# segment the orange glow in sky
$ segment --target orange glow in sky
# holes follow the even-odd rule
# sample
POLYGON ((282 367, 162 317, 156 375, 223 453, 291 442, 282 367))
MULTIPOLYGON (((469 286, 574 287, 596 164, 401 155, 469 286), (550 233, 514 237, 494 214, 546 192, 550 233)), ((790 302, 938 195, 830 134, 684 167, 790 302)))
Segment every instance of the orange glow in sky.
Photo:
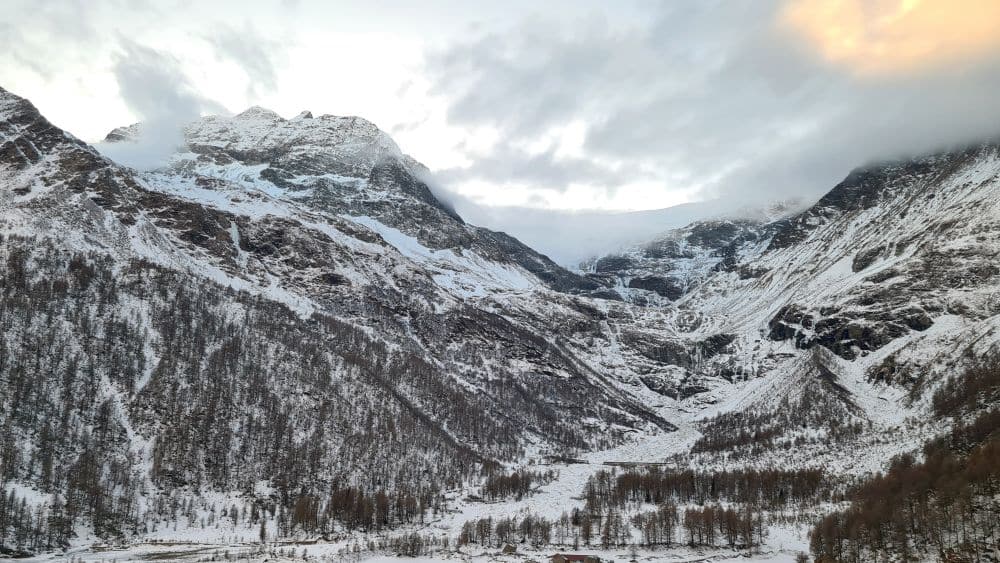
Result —
POLYGON ((1000 52, 1000 0, 791 0, 780 14, 781 23, 803 35, 831 62, 844 65, 861 74, 879 74, 910 71, 925 67, 974 60, 1000 52))

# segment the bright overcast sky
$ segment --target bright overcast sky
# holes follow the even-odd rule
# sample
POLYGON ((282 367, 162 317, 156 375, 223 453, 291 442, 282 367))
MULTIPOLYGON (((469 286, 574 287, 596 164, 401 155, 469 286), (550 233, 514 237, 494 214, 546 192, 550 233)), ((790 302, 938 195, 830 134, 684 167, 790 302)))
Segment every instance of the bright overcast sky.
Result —
POLYGON ((855 166, 873 160, 935 149, 1000 133, 1000 2, 993 0, 776 0, 601 2, 573 0, 482 2, 455 1, 252 1, 0 0, 0 86, 31 99, 54 123, 89 141, 99 141, 112 127, 176 111, 235 112, 260 104, 290 118, 300 111, 364 116, 391 134, 405 151, 432 168, 444 188, 475 204, 558 209, 634 210, 660 208, 688 201, 717 198, 748 202, 817 197, 855 166))

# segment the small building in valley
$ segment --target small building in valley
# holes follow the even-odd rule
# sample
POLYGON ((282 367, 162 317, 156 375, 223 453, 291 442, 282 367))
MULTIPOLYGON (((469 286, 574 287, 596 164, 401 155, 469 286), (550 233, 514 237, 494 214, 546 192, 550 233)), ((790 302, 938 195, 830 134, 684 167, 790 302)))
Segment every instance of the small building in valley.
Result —
POLYGON ((600 558, 594 555, 574 554, 565 554, 557 553, 551 557, 551 563, 601 563, 600 558))

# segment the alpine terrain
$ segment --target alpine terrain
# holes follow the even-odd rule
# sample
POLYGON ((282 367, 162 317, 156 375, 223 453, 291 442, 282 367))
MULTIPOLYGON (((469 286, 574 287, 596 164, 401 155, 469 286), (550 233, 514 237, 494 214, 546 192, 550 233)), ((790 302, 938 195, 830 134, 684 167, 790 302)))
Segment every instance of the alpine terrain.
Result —
MULTIPOLYGON (((184 145, 152 172, 123 167, 46 120, 29 101, 0 90, 0 555, 104 559, 322 559, 387 557, 537 559, 565 551, 610 559, 781 560, 810 557, 826 561, 922 560, 985 561, 1000 558, 1000 415, 1000 369, 995 360, 1000 334, 1000 144, 990 143, 856 169, 815 203, 702 221, 567 269, 504 233, 469 225, 431 190, 430 172, 363 118, 302 113, 289 120, 257 106, 231 117, 207 116, 183 127, 184 145)), ((134 143, 144 132, 140 123, 110 131, 105 143, 134 143)))

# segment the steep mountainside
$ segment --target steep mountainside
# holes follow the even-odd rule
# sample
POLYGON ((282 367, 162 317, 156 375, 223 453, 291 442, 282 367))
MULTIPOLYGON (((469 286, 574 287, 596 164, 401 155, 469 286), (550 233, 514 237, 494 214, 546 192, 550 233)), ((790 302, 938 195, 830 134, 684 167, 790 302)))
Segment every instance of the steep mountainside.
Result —
MULTIPOLYGON (((564 289, 579 279, 509 237, 468 226, 436 202, 391 141, 359 120, 318 119, 322 132, 306 127, 271 146, 243 138, 261 130, 260 119, 278 119, 257 109, 225 121, 245 128, 234 143, 220 132, 218 143, 192 141, 168 168, 145 175, 120 167, 46 121, 28 102, 0 91, 0 223, 4 288, 0 345, 0 428, 0 482, 22 483, 65 504, 72 516, 90 519, 99 535, 129 535, 157 507, 148 492, 276 490, 281 503, 291 494, 325 496, 340 486, 412 496, 429 507, 439 492, 503 460, 516 460, 525 446, 564 450, 617 443, 626 431, 674 428, 671 424, 613 385, 560 341, 558 335, 591 322, 578 298, 546 289, 545 281, 564 289), (306 146, 314 158, 307 178, 298 152, 313 133, 330 147, 306 146), (274 170, 259 161, 267 155, 278 163, 274 170), (529 315, 538 305, 546 315, 529 315)), ((208 118, 194 130, 224 121, 208 118)))
POLYGON ((817 345, 833 353, 830 361, 856 376, 909 385, 929 374, 929 359, 953 360, 961 355, 950 341, 966 337, 968 347, 994 342, 991 330, 1000 310, 1000 270, 997 260, 1000 249, 1000 158, 996 144, 987 144, 963 150, 857 170, 811 207, 801 213, 769 223, 722 221, 700 223, 669 233, 648 245, 584 265, 593 277, 619 280, 618 292, 633 302, 663 303, 645 289, 671 300, 672 324, 688 350, 709 337, 726 334, 724 353, 701 365, 685 366, 684 379, 765 375, 782 362, 781 357, 798 358, 817 345))
POLYGON ((854 172, 810 209, 797 216, 768 225, 766 238, 752 243, 735 242, 727 252, 736 258, 686 299, 687 305, 726 313, 734 327, 753 325, 773 341, 789 341, 799 350, 821 345, 847 361, 875 353, 901 340, 917 339, 937 323, 977 324, 1000 313, 995 297, 1000 276, 997 240, 1000 229, 1000 156, 996 145, 987 145, 905 162, 880 165, 854 172), (761 315, 768 315, 766 327, 760 325, 761 315))
POLYGON ((596 258, 582 265, 582 269, 592 278, 619 295, 622 299, 639 304, 649 305, 675 301, 702 282, 723 262, 732 258, 725 253, 739 241, 757 240, 763 222, 748 220, 712 220, 698 222, 684 228, 671 231, 643 245, 627 249, 620 253, 596 258))
MULTIPOLYGON (((664 306, 679 299, 719 270, 737 267, 737 251, 744 245, 770 236, 769 229, 772 224, 795 215, 807 208, 800 200, 788 200, 774 203, 764 207, 743 209, 736 213, 712 214, 710 205, 705 205, 705 219, 698 220, 682 228, 668 230, 644 243, 623 249, 614 254, 595 257, 580 264, 579 268, 584 274, 603 288, 601 295, 606 298, 619 299, 642 305, 664 306)), ((740 271, 743 276, 752 277, 755 271, 752 266, 743 265, 740 271)))
MULTIPOLYGON (((249 197, 294 201, 298 209, 333 216, 345 216, 398 230, 431 250, 470 250, 490 262, 521 267, 559 291, 583 291, 597 289, 594 283, 565 270, 508 235, 465 224, 456 213, 436 199, 422 178, 427 174, 426 168, 401 152, 395 142, 371 123, 357 117, 313 116, 307 111, 288 121, 268 110, 255 107, 231 118, 208 116, 184 128, 187 152, 178 153, 161 173, 145 177, 154 189, 205 197, 205 203, 219 205, 226 201, 246 213, 262 213, 257 201, 241 201, 249 197)), ((141 124, 113 130, 105 141, 125 142, 141 133, 141 124)))

